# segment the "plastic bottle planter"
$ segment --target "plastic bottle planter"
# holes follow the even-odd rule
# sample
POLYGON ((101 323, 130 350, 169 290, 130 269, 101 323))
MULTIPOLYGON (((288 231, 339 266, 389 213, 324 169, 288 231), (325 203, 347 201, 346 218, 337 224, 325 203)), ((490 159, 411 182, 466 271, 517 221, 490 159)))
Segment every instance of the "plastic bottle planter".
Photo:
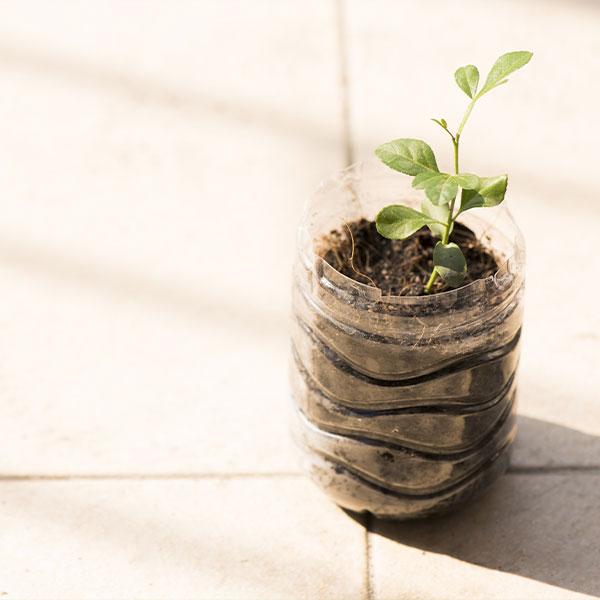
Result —
POLYGON ((515 383, 522 315, 524 245, 519 231, 505 208, 487 209, 480 215, 464 214, 463 223, 488 242, 503 264, 495 275, 462 288, 426 297, 382 297, 380 291, 346 278, 319 257, 317 244, 323 235, 361 217, 372 219, 382 206, 398 201, 419 204, 421 197, 406 185, 403 177, 378 164, 365 163, 347 169, 321 186, 306 209, 300 229, 293 292, 293 341, 291 379, 295 405, 294 434, 305 454, 311 475, 338 504, 354 511, 367 511, 380 517, 409 518, 443 512, 485 488, 506 469, 515 432, 515 383))

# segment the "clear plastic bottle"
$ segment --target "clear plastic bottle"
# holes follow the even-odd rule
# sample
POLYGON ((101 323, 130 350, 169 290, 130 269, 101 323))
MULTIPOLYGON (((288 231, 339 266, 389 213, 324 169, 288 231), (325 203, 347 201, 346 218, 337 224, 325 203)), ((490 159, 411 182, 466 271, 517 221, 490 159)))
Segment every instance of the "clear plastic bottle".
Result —
POLYGON ((524 241, 505 206, 466 213, 459 219, 492 248, 501 265, 494 275, 457 289, 422 297, 383 296, 380 290, 345 277, 321 258, 319 245, 326 234, 362 217, 372 220, 383 206, 397 202, 418 207, 423 196, 411 188, 406 178, 374 162, 354 165, 322 184, 308 204, 299 230, 297 259, 294 271, 291 383, 295 408, 293 434, 303 450, 311 475, 336 502, 347 509, 389 518, 409 518, 443 512, 485 488, 506 469, 516 429, 515 395, 524 284, 524 241))

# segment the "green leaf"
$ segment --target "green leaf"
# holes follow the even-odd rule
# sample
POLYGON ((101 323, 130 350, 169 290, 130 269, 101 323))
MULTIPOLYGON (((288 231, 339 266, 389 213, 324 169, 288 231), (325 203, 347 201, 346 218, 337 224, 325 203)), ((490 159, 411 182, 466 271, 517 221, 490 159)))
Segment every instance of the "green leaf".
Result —
POLYGON ((416 189, 427 189, 427 187, 434 185, 439 182, 445 181, 449 176, 448 174, 439 172, 431 171, 426 171, 415 176, 412 183, 412 187, 416 189))
POLYGON ((414 176, 424 172, 431 171, 437 172, 438 168, 434 154, 431 148, 421 140, 406 138, 391 141, 380 146, 375 150, 375 154, 388 166, 393 169, 409 175, 414 176))
POLYGON ((473 98, 476 93, 479 80, 479 73, 477 68, 473 65, 467 65, 456 70, 455 77, 456 82, 463 92, 471 98, 473 98))
MULTIPOLYGON (((424 198, 421 205, 421 212, 429 217, 439 222, 437 223, 431 223, 427 225, 433 235, 441 238, 445 232, 445 226, 441 223, 447 223, 448 221, 450 211, 448 205, 435 206, 428 198, 424 198)), ((450 231, 450 233, 453 227, 453 223, 450 231)))
POLYGON ((445 244, 440 241, 438 241, 434 249, 433 258, 435 269, 445 282, 447 284, 452 287, 457 287, 461 285, 467 272, 466 260, 459 247, 454 243, 445 244))
POLYGON ((456 197, 458 189, 458 185, 452 176, 445 173, 433 172, 424 172, 415 177, 412 184, 416 189, 424 189, 427 196, 432 203, 437 206, 447 204, 456 197))
POLYGON ((378 214, 376 218, 376 227, 378 232, 383 236, 390 239, 404 239, 408 237, 425 225, 435 223, 434 219, 420 212, 406 206, 400 205, 391 205, 382 209, 378 214))
POLYGON ((428 197, 434 205, 440 205, 449 204, 456 196, 458 192, 458 186, 453 177, 449 177, 440 185, 434 186, 425 190, 428 197))
POLYGON ((488 75, 483 87, 477 96, 479 97, 501 84, 506 83, 506 77, 515 71, 521 68, 529 62, 533 54, 528 51, 516 51, 501 55, 493 66, 488 75))
POLYGON ((476 175, 465 173, 460 173, 462 174, 452 176, 454 180, 461 188, 469 190, 476 189, 480 186, 480 178, 476 175))
POLYGON ((476 189, 465 189, 462 193, 460 213, 464 212, 473 208, 484 207, 492 207, 501 203, 505 196, 508 178, 506 174, 494 177, 488 177, 480 178, 480 186, 476 189))
POLYGON ((431 120, 442 127, 443 129, 447 130, 447 123, 445 119, 440 119, 432 118, 431 120))

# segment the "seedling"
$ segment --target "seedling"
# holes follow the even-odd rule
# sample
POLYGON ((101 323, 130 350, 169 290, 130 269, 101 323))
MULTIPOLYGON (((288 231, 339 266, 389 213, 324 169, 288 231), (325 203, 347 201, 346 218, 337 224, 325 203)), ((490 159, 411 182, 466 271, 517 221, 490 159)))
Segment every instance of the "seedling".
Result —
POLYGON ((425 192, 420 211, 401 205, 390 205, 380 211, 376 219, 377 230, 383 236, 390 239, 405 239, 427 224, 433 236, 440 238, 434 248, 433 257, 434 267, 425 287, 425 293, 430 293, 438 276, 450 287, 460 287, 467 272, 466 260, 459 246, 448 240, 458 216, 470 209, 496 206, 503 201, 507 187, 508 175, 485 177, 459 171, 459 145, 463 130, 477 101, 488 92, 507 82, 507 76, 527 64, 533 53, 526 51, 517 51, 502 55, 493 65, 482 88, 478 92, 479 70, 473 65, 461 66, 455 73, 455 79, 460 89, 471 99, 455 134, 450 130, 445 119, 431 119, 451 136, 454 152, 454 174, 440 172, 432 148, 422 140, 406 138, 397 139, 379 146, 374 153, 387 165, 397 171, 413 177, 412 186, 425 192))

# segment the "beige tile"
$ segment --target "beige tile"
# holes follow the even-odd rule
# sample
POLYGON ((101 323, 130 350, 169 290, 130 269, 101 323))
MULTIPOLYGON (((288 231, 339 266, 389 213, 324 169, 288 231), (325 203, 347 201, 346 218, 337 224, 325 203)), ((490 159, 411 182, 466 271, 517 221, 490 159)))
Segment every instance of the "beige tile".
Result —
POLYGON ((599 279, 591 279, 588 291, 583 289, 581 283, 589 279, 589 266, 585 257, 594 256, 595 236, 581 235, 582 228, 600 229, 600 212, 584 204, 570 211, 556 191, 519 208, 519 220, 528 240, 528 287, 526 297, 525 327, 520 371, 519 398, 520 411, 523 416, 520 441, 515 459, 517 463, 529 465, 600 464, 600 326, 595 298, 600 290, 599 279), (564 241, 553 243, 546 232, 564 232, 564 241))
POLYGON ((0 30, 0 113, 3 208, 0 220, 1 386, 0 418, 9 434, 3 440, 2 472, 275 471, 295 469, 287 437, 287 321, 294 232, 303 201, 322 177, 341 166, 338 73, 333 3, 239 2, 182 2, 168 9, 164 2, 128 2, 85 3, 59 2, 28 7, 13 2, 4 12, 0 30))
POLYGON ((597 232, 600 228, 600 186, 594 178, 582 178, 580 173, 595 172, 600 121, 588 118, 600 101, 600 87, 589 85, 589 74, 600 68, 597 44, 600 13, 591 3, 529 2, 462 2, 460 11, 453 3, 432 0, 401 4, 388 0, 365 3, 349 0, 347 7, 351 127, 357 158, 370 157, 377 144, 398 137, 423 138, 433 146, 442 166, 450 164, 451 148, 449 137, 428 119, 444 116, 452 126, 458 122, 468 100, 452 80, 456 67, 473 62, 484 72, 501 52, 516 49, 532 49, 534 60, 504 86, 480 100, 462 137, 461 164, 465 170, 485 174, 508 171, 510 179, 507 201, 524 232, 528 248, 527 291, 523 352, 520 370, 520 411, 524 417, 514 463, 529 466, 584 464, 600 465, 600 319, 596 303, 600 282, 589 260, 596 254, 597 232), (580 95, 569 92, 574 89, 586 91, 580 95))
POLYGON ((510 475, 503 478, 488 495, 457 513, 429 521, 398 524, 379 522, 373 524, 374 534, 370 535, 372 598, 379 600, 427 599, 454 600, 476 599, 487 600, 539 600, 589 598, 600 596, 600 579, 596 576, 600 553, 597 541, 600 530, 598 511, 600 499, 600 475, 570 473, 565 475, 510 475))
POLYGON ((3 424, 1 473, 102 473, 277 472, 296 469, 295 455, 288 435, 287 366, 287 342, 278 331, 265 325, 260 333, 256 322, 224 314, 222 307, 204 310, 182 291, 157 283, 156 290, 138 288, 130 299, 118 290, 97 292, 32 277, 16 283, 5 297, 2 325, 0 418, 3 424))
POLYGON ((165 481, 1 482, 0 591, 5 599, 113 599, 117 598, 209 600, 326 599, 350 600, 364 598, 365 555, 363 527, 327 501, 309 482, 296 477, 228 480, 165 481))

